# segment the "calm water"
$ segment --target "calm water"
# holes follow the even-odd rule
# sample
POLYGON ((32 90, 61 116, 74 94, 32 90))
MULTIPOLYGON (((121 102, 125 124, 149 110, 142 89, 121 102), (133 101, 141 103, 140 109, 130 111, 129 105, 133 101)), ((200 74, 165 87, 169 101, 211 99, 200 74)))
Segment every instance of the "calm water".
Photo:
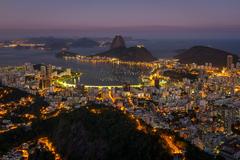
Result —
MULTIPOLYGON (((0 66, 13 65, 21 65, 26 62, 30 62, 34 64, 39 63, 52 64, 57 66, 68 67, 72 68, 74 70, 79 71, 83 73, 81 80, 84 84, 100 85, 109 84, 121 84, 124 82, 129 82, 133 84, 139 81, 139 76, 147 72, 147 69, 137 68, 131 68, 127 66, 116 65, 106 64, 93 64, 81 63, 73 61, 66 61, 55 57, 55 53, 58 51, 43 51, 19 49, 0 49, 0 66)), ((171 57, 177 54, 176 50, 189 48, 195 45, 202 45, 209 46, 225 50, 231 53, 234 53, 240 55, 240 40, 158 40, 141 40, 128 42, 127 45, 130 46, 137 44, 144 44, 146 48, 150 50, 154 56, 158 58, 162 58, 171 57)), ((84 48, 76 48, 72 50, 79 53, 83 55, 89 55, 107 50, 107 48, 92 48, 88 49, 84 48)))
MULTIPOLYGON (((98 64, 82 63, 75 61, 66 61, 62 59, 55 57, 55 52, 51 51, 46 51, 26 50, 4 49, 0 49, 0 66, 15 65, 21 65, 26 62, 30 62, 34 64, 42 63, 47 64, 52 64, 58 66, 71 68, 84 74, 81 77, 81 81, 83 84, 96 85, 117 85, 122 84, 126 82, 133 84, 137 84, 141 80, 139 78, 142 74, 146 74, 149 70, 145 68, 136 67, 132 67, 124 65, 102 64, 98 64)), ((85 52, 84 51, 85 55, 93 51, 93 49, 89 50, 85 52)), ((94 49, 99 50, 100 49, 94 49)))
MULTIPOLYGON (((153 40, 150 40, 140 41, 140 43, 144 44, 146 48, 147 48, 151 51, 154 56, 160 58, 171 57, 177 54, 176 51, 176 50, 183 49, 187 49, 194 46, 198 45, 202 45, 220 49, 224 50, 231 53, 238 54, 240 57, 240 39, 174 39, 157 39, 153 40)), ((129 45, 135 44, 138 42, 133 42, 129 45)))

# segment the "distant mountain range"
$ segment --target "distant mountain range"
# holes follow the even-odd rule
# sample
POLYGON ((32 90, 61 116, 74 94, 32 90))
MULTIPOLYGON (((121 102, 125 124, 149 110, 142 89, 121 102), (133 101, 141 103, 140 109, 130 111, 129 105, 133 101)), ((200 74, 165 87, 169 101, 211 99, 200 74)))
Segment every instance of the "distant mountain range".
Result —
POLYGON ((180 63, 186 64, 195 63, 199 65, 205 65, 205 63, 212 63, 213 66, 218 67, 222 67, 226 66, 227 61, 227 57, 228 55, 232 55, 233 57, 233 63, 235 63, 237 62, 239 58, 237 55, 229 53, 225 51, 209 47, 203 46, 195 46, 191 48, 186 50, 182 50, 181 53, 180 53, 173 58, 175 58, 179 59, 180 63))
MULTIPOLYGON (((65 38, 47 37, 35 37, 31 38, 15 39, 14 40, 8 41, 0 41, 0 43, 10 44, 12 41, 16 41, 24 43, 45 44, 45 48, 49 49, 53 49, 72 48, 79 48, 77 47, 85 48, 102 47, 106 47, 111 46, 111 38, 106 37, 100 38, 102 37, 94 38, 85 37, 79 38, 65 38)), ((131 37, 123 37, 129 41, 134 39, 131 38, 131 37)), ((20 47, 18 48, 22 48, 24 47, 20 47)))
POLYGON ((47 44, 45 45, 51 49, 72 48, 80 47, 87 48, 96 47, 100 44, 98 42, 92 39, 84 37, 82 38, 77 39, 63 38, 45 37, 41 37, 37 38, 31 38, 27 40, 33 43, 42 43, 47 44))
POLYGON ((125 42, 123 38, 119 35, 118 35, 113 39, 110 50, 100 53, 93 55, 94 56, 110 57, 117 58, 123 61, 133 61, 146 62, 150 62, 156 60, 156 59, 145 47, 141 45, 127 48, 125 45, 125 42))
MULTIPOLYGON (((232 54, 233 58, 233 63, 239 62, 238 61, 239 57, 237 55, 218 49, 205 46, 195 46, 189 49, 185 49, 177 50, 178 53, 179 54, 173 57, 179 59, 179 62, 185 64, 195 63, 199 65, 205 65, 205 63, 212 63, 213 66, 218 67, 222 67, 226 66, 227 60, 227 56, 232 54)), ((150 62, 156 60, 156 59, 143 45, 139 45, 131 47, 126 47, 125 42, 123 37, 119 35, 115 36, 115 37, 110 45, 110 49, 104 52, 91 55, 92 56, 108 57, 117 58, 123 61, 148 62, 150 62)), ((69 46, 72 46, 77 47, 75 46, 84 47, 90 47, 94 46, 99 45, 96 41, 86 38, 82 38, 70 43, 69 46)), ((74 57, 78 54, 67 51, 62 51, 58 53, 57 54, 58 57, 63 57, 65 56, 74 57)), ((104 44, 101 45, 105 46, 104 44)))

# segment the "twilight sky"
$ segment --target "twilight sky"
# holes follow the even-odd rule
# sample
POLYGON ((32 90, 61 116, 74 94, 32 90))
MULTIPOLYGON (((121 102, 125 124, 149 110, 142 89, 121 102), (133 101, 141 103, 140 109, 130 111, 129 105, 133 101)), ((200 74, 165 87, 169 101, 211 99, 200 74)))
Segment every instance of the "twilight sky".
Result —
POLYGON ((190 32, 215 32, 229 34, 233 34, 240 31, 240 0, 0 0, 0 30, 7 29, 23 30, 32 29, 49 29, 82 30, 97 30, 122 29, 131 31, 132 30, 145 30, 169 32, 173 31, 190 32))

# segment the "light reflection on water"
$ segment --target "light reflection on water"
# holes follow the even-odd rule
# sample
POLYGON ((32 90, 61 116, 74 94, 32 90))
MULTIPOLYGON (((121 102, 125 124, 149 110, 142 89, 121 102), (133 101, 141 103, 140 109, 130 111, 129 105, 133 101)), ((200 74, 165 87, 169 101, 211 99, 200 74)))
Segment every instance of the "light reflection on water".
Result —
POLYGON ((0 66, 15 65, 21 65, 28 62, 35 64, 43 63, 46 64, 51 64, 62 67, 71 68, 84 74, 81 77, 81 83, 91 85, 118 85, 127 82, 132 84, 136 84, 140 82, 140 78, 139 78, 141 74, 147 73, 148 69, 144 68, 136 67, 132 67, 124 65, 108 64, 100 64, 82 63, 75 61, 67 61, 55 57, 55 52, 51 51, 45 51, 27 50, 23 49, 19 50, 13 49, 0 49, 0 66))
MULTIPOLYGON (((116 76, 118 68, 109 64, 100 64, 94 65, 92 64, 80 63, 72 61, 65 61, 61 59, 58 59, 54 56, 57 51, 45 52, 41 51, 31 50, 0 49, 0 66, 13 65, 20 65, 26 62, 30 62, 35 64, 38 63, 52 64, 57 66, 68 67, 78 71, 83 72, 82 82, 86 84, 95 84, 93 85, 102 84, 118 84, 124 81, 129 81, 135 83, 139 80, 138 76, 120 74, 118 74, 122 76, 116 76), (107 81, 101 81, 105 79, 107 81)), ((186 49, 196 45, 201 45, 208 46, 225 50, 230 53, 234 53, 240 55, 240 49, 239 45, 240 43, 240 39, 159 39, 147 40, 126 41, 127 46, 133 46, 137 44, 144 44, 145 46, 155 57, 160 58, 172 57, 177 54, 176 51, 180 49, 186 49)), ((83 55, 88 55, 101 52, 106 50, 109 48, 76 48, 71 51, 77 52, 83 55)))

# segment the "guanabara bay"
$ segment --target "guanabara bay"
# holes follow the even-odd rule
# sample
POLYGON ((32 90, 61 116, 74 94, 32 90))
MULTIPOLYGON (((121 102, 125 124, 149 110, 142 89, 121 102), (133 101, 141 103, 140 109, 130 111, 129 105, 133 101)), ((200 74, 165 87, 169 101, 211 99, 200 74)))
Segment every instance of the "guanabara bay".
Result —
POLYGON ((33 1, 29 0, 0 1, 0 160, 240 160, 240 37, 240 1, 206 0, 201 1, 179 0, 164 1, 124 0, 119 1, 103 0, 80 1, 70 0, 33 1))

